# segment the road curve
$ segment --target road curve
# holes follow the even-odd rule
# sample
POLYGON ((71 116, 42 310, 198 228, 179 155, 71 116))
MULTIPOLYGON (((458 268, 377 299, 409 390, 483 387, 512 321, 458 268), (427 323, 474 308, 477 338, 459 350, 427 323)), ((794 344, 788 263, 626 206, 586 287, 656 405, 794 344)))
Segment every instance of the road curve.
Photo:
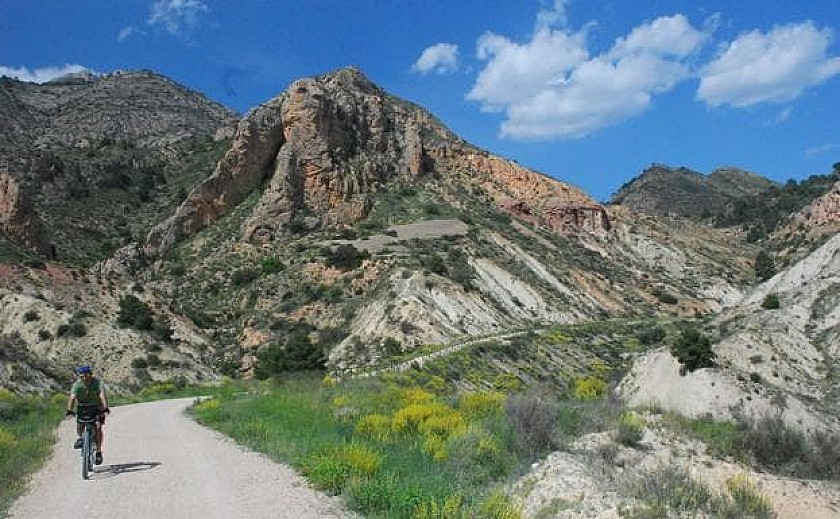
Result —
POLYGON ((245 450, 223 436, 197 424, 183 413, 193 399, 178 399, 115 407, 106 424, 105 460, 88 481, 81 480, 79 452, 71 448, 75 434, 72 420, 66 420, 58 429, 58 440, 52 456, 43 469, 33 477, 28 490, 11 508, 9 519, 109 518, 134 519, 172 518, 187 519, 264 519, 350 518, 355 516, 343 509, 338 499, 315 491, 294 471, 259 454, 245 450))

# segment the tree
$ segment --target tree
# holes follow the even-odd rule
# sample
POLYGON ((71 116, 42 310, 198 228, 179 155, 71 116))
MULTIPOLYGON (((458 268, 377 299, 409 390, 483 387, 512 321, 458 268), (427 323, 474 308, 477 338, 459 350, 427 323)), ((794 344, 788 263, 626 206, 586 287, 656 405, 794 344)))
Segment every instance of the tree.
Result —
POLYGON ((118 326, 125 328, 130 327, 139 330, 151 330, 153 326, 153 315, 149 306, 131 293, 120 298, 117 319, 118 326))
POLYGON ((775 275, 775 266, 772 258, 765 250, 761 250, 757 255, 755 261, 755 276, 758 281, 762 282, 768 280, 775 275))
POLYGON ((343 244, 338 246, 335 250, 331 252, 327 258, 326 264, 331 267, 338 268, 345 271, 358 269, 364 260, 370 257, 370 253, 366 251, 360 251, 350 244, 343 244))
POLYGON ((302 330, 294 330, 288 336, 284 344, 275 343, 257 354, 258 362, 255 371, 255 376, 261 380, 283 372, 314 370, 320 370, 324 368, 326 359, 320 346, 312 343, 309 334, 302 330))
POLYGON ((673 354, 689 373, 697 369, 714 366, 714 361, 715 355, 711 347, 711 342, 708 337, 691 327, 686 327, 682 332, 670 349, 673 354))

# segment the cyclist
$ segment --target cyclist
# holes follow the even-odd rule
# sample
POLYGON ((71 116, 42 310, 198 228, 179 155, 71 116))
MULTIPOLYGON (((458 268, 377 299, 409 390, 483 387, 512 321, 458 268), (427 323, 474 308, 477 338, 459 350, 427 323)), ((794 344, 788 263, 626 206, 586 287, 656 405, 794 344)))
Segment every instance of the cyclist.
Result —
MULTIPOLYGON (((75 370, 79 377, 73 384, 71 388, 66 412, 66 416, 76 416, 78 403, 80 413, 84 408, 85 414, 91 414, 96 416, 95 429, 96 450, 94 463, 98 465, 102 464, 103 454, 103 426, 106 413, 110 413, 102 382, 97 378, 93 376, 92 368, 88 365, 82 365, 75 370)), ((77 438, 74 445, 74 449, 80 449, 83 442, 82 438, 83 428, 82 424, 77 422, 77 438)))

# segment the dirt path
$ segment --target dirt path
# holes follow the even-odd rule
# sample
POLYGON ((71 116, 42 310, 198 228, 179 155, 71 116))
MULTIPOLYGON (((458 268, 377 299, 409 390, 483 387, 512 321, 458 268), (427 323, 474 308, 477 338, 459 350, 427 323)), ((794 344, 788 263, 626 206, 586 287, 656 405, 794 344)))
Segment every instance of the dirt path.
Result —
POLYGON ((288 467, 275 463, 261 455, 246 451, 217 433, 200 426, 182 413, 192 399, 180 399, 125 406, 114 409, 106 425, 105 460, 89 481, 81 480, 79 454, 71 448, 75 434, 70 420, 66 420, 58 430, 59 439, 51 459, 33 479, 28 493, 19 499, 10 511, 9 519, 49 519, 65 517, 142 519, 166 517, 185 519, 324 518, 349 518, 355 516, 343 510, 338 500, 312 490, 303 479, 288 467))

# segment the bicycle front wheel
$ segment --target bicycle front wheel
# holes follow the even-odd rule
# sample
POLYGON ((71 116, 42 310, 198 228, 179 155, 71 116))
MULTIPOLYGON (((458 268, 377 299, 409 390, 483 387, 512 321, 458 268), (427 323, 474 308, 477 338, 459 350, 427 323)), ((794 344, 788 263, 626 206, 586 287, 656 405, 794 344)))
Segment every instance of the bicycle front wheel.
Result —
POLYGON ((83 441, 81 453, 81 471, 82 479, 88 479, 90 471, 92 467, 91 462, 93 445, 92 444, 92 434, 90 425, 86 425, 83 437, 83 441))

